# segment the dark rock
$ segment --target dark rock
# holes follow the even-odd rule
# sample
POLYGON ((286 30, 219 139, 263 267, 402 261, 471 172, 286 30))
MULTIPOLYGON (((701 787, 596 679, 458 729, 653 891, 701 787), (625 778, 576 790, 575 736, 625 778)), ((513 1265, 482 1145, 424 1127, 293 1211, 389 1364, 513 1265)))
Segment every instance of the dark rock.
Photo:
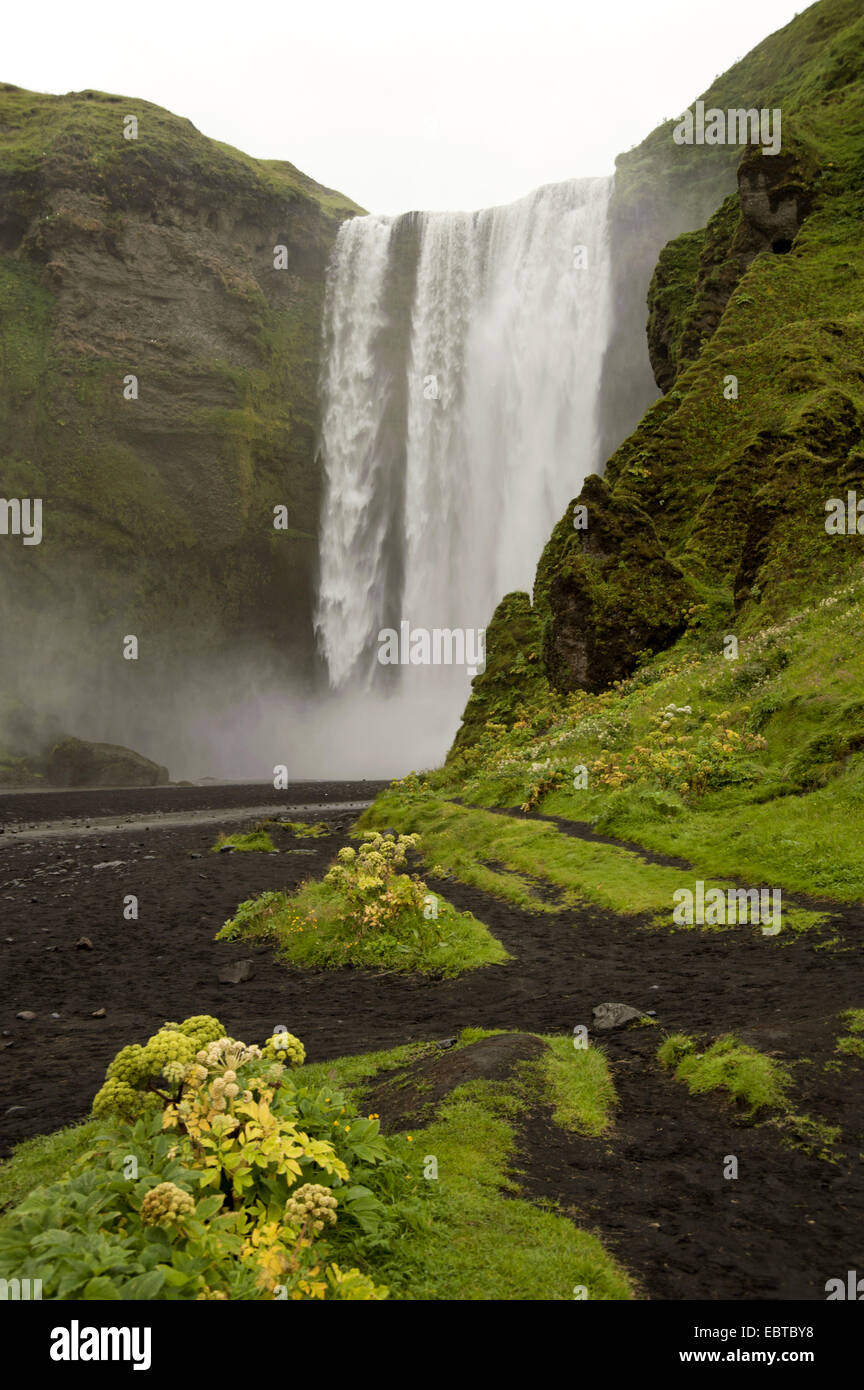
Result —
POLYGON ((250 959, 243 959, 220 969, 218 975, 219 982, 236 985, 249 980, 254 976, 254 962, 250 959))
POLYGON ((124 787, 165 785, 168 781, 168 770, 133 750, 117 745, 89 742, 75 738, 66 738, 54 746, 41 761, 41 771, 46 784, 61 787, 124 787))
POLYGON ((643 1018, 642 1012, 622 1003, 607 1002, 593 1008, 592 1012, 594 1029, 598 1031, 607 1031, 622 1028, 632 1022, 639 1021, 643 1018))

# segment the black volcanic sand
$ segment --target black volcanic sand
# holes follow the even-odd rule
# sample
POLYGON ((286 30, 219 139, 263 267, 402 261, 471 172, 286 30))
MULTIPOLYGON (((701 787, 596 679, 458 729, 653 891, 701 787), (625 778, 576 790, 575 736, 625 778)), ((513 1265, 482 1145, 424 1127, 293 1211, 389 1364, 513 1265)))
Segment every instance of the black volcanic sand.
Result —
POLYGON ((242 899, 319 875, 346 840, 354 812, 329 810, 326 805, 372 799, 377 783, 297 784, 281 794, 261 786, 10 794, 0 797, 0 954, 3 964, 1 1148, 85 1117, 108 1063, 121 1045, 146 1039, 164 1020, 213 1012, 235 1036, 256 1041, 283 1024, 303 1039, 310 1061, 456 1035, 465 1025, 559 1034, 591 1023, 593 1006, 610 999, 655 1012, 659 1025, 603 1035, 621 1102, 614 1129, 600 1140, 565 1134, 541 1111, 521 1128, 518 1167, 526 1194, 554 1201, 599 1233, 652 1299, 825 1298, 824 1281, 864 1267, 864 1168, 864 1062, 848 1057, 829 1072, 841 1009, 864 1006, 859 963, 864 914, 859 907, 836 909, 837 947, 818 949, 819 936, 765 939, 750 930, 661 932, 597 907, 533 915, 466 886, 429 880, 432 888, 485 921, 515 959, 448 982, 355 970, 310 972, 276 964, 268 947, 214 941, 214 934, 242 899), (716 1035, 728 1031, 794 1065, 796 1109, 844 1130, 835 1163, 786 1148, 778 1128, 748 1125, 715 1096, 692 1097, 653 1061, 664 1030, 716 1035), (271 802, 293 820, 291 805, 321 803, 306 819, 326 819, 333 830, 325 839, 296 839, 276 831, 276 843, 304 853, 210 855, 218 826, 194 824, 194 812, 225 808, 232 831, 245 828, 236 811, 271 802), (23 839, 26 825, 106 816, 134 817, 189 810, 191 824, 23 839), (238 959, 254 960, 254 978, 235 987, 218 981, 220 967, 238 959), (139 897, 139 921, 122 918, 125 894, 139 897), (722 1179, 725 1156, 738 1157, 739 1180, 722 1179), (92 940, 93 950, 75 948, 81 935, 92 940))

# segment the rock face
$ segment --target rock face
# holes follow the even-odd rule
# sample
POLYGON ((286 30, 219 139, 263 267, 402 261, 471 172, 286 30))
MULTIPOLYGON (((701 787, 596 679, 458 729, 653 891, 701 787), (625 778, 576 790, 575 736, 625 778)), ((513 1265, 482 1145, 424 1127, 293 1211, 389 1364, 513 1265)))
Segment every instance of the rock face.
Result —
POLYGON ((136 633, 163 669, 174 656, 183 663, 236 641, 271 649, 295 664, 310 660, 311 606, 319 501, 319 473, 315 458, 319 322, 327 260, 341 220, 360 211, 351 201, 317 184, 287 162, 255 160, 207 138, 186 121, 148 103, 86 90, 53 98, 6 85, 0 85, 0 441, 6 494, 43 499, 43 540, 31 548, 5 538, 0 550, 0 662, 25 699, 33 685, 31 650, 47 643, 70 683, 89 666, 95 687, 114 681, 117 667, 104 635, 136 633), (273 529, 276 506, 285 507, 282 529, 273 529))
POLYGON ((55 787, 133 787, 166 785, 169 780, 168 770, 134 751, 117 745, 92 743, 74 738, 67 738, 55 746, 42 761, 41 768, 44 783, 55 787))

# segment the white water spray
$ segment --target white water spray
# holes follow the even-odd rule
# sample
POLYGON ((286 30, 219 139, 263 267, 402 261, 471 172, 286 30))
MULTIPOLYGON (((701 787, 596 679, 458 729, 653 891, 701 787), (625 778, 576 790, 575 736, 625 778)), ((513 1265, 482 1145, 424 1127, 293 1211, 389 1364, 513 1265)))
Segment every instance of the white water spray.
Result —
POLYGON ((549 534, 587 474, 599 468, 596 402, 611 313, 607 215, 611 179, 586 179, 543 187, 515 204, 474 213, 411 214, 402 219, 368 216, 347 222, 339 232, 327 284, 321 447, 325 484, 316 629, 333 688, 349 700, 380 690, 382 749, 398 723, 413 728, 415 767, 441 758, 455 730, 470 687, 465 670, 379 666, 378 632, 405 619, 415 628, 484 628, 501 596, 514 589, 531 589, 536 563, 549 534))

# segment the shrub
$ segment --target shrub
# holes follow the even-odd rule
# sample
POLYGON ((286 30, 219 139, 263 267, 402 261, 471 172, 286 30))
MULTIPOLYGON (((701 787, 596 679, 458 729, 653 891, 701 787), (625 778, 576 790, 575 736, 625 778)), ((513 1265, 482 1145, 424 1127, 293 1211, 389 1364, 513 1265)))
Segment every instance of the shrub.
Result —
MULTIPOLYGON (((0 1226, 0 1277, 41 1278, 45 1297, 60 1299, 250 1299, 254 1298, 381 1299, 389 1292, 361 1269, 346 1266, 387 1248, 421 1220, 420 1186, 397 1151, 400 1142, 383 1138, 376 1118, 362 1118, 339 1091, 303 1084, 301 1042, 285 1032, 272 1039, 276 1058, 221 1033, 185 1061, 175 1039, 214 1033, 218 1021, 201 1016, 158 1032, 144 1048, 123 1048, 110 1067, 149 1084, 155 1062, 175 1070, 167 1105, 154 1106, 131 1123, 117 1115, 96 1148, 82 1156, 64 1181, 31 1192, 0 1226), (289 1071, 278 1058, 285 1053, 295 1065, 289 1071)), ((110 1083, 144 1095, 115 1074, 110 1083)))

